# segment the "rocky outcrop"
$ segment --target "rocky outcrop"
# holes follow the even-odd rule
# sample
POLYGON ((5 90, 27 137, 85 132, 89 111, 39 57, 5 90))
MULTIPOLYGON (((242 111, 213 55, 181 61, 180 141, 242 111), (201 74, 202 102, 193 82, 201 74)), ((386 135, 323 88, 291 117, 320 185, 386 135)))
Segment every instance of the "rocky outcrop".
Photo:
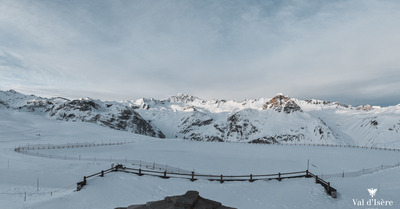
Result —
POLYGON ((169 102, 178 103, 182 102, 183 103, 187 103, 192 102, 200 98, 198 98, 194 96, 183 94, 178 94, 178 95, 170 97, 167 101, 169 102))
POLYGON ((305 140, 305 136, 302 134, 293 135, 289 134, 285 134, 281 135, 277 135, 273 136, 265 137, 260 138, 249 141, 249 143, 260 144, 277 144, 285 142, 300 142, 305 140))
POLYGON ((221 100, 204 100, 193 96, 181 94, 163 100, 151 99, 143 99, 118 102, 94 100, 89 98, 72 100, 60 97, 50 98, 44 98, 33 95, 25 95, 10 89, 10 91, 0 91, 0 110, 33 112, 58 120, 88 122, 97 124, 119 130, 160 138, 179 138, 200 141, 231 142, 260 143, 270 144, 283 143, 311 143, 350 144, 356 141, 360 144, 376 145, 379 141, 388 141, 399 138, 400 128, 400 105, 388 107, 383 107, 367 105, 354 108, 339 103, 313 99, 309 100, 299 100, 280 94, 270 99, 263 98, 241 102, 221 100))
POLYGON ((161 138, 165 138, 165 135, 148 121, 142 118, 134 109, 129 107, 119 108, 113 109, 112 113, 110 113, 110 109, 113 108, 111 104, 105 104, 89 99, 84 100, 75 100, 64 103, 52 109, 50 113, 50 116, 60 120, 71 121, 78 121, 95 123, 112 128, 118 130, 128 131, 139 134, 144 135, 161 138))
POLYGON ((219 202, 202 198, 197 191, 189 191, 184 194, 185 195, 166 197, 164 200, 151 202, 141 205, 132 205, 128 207, 120 207, 115 209, 235 209, 235 208, 224 206, 219 202))
POLYGON ((69 121, 77 121, 94 123, 112 128, 118 130, 128 131, 139 134, 161 138, 165 138, 164 133, 149 121, 144 119, 140 114, 135 111, 136 106, 129 106, 114 102, 103 102, 99 100, 94 100, 89 98, 70 100, 62 97, 48 98, 44 98, 31 95, 24 95, 12 90, 4 92, 0 90, 0 108, 6 108, 20 111, 39 112, 46 114, 50 117, 58 120, 69 121))
POLYGON ((288 114, 294 112, 298 111, 302 112, 301 108, 300 107, 296 102, 292 100, 288 97, 283 95, 284 94, 279 94, 273 98, 269 101, 263 106, 263 109, 273 109, 278 112, 280 112, 282 111, 288 114))
POLYGON ((1 107, 8 108, 9 108, 9 106, 7 102, 0 100, 0 109, 1 107))
POLYGON ((229 125, 228 124, 227 131, 227 136, 230 137, 236 137, 239 141, 245 139, 249 139, 249 136, 259 131, 256 126, 253 125, 248 118, 241 113, 243 112, 238 112, 228 117, 227 121, 229 125))
POLYGON ((362 105, 358 107, 354 108, 357 110, 359 110, 370 111, 374 109, 371 105, 367 104, 367 105, 362 106, 364 105, 362 105))

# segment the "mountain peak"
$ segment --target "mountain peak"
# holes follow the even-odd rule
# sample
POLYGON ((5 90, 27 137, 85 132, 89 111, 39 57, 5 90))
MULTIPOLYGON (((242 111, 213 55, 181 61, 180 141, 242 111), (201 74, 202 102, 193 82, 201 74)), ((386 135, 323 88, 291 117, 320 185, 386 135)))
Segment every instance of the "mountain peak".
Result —
POLYGON ((191 95, 179 93, 175 96, 171 96, 169 99, 170 102, 178 102, 187 103, 192 102, 200 98, 191 95))
POLYGON ((299 105, 293 100, 290 97, 286 96, 281 93, 278 94, 265 104, 263 105, 263 109, 267 109, 271 108, 278 112, 280 112, 283 110, 284 112, 288 114, 292 112, 298 111, 302 112, 302 111, 299 105))
POLYGON ((7 91, 14 94, 18 93, 14 90, 12 89, 11 89, 7 91))

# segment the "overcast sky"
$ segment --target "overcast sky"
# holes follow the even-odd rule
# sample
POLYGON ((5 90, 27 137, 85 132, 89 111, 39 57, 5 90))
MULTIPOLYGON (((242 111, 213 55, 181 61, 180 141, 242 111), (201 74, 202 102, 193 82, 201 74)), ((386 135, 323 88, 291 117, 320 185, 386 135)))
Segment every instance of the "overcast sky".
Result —
POLYGON ((24 93, 46 96, 88 97, 106 100, 125 100, 142 98, 166 98, 181 92, 207 99, 227 99, 242 100, 248 98, 272 97, 280 92, 295 98, 306 99, 316 98, 356 105, 367 104, 386 106, 400 104, 400 1, 396 0, 340 0, 336 1, 304 0, 289 1, 279 0, 249 1, 241 0, 185 1, 181 0, 149 1, 58 0, 26 1, 0 0, 0 90, 14 89, 24 93))

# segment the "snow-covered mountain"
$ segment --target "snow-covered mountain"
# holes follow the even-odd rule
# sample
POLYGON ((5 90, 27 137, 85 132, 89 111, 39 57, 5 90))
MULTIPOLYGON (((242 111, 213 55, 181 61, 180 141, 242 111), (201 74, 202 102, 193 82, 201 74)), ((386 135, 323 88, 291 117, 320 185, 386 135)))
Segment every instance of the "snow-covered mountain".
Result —
POLYGON ((368 105, 355 108, 337 103, 319 100, 299 100, 280 94, 272 98, 262 98, 240 102, 221 100, 204 100, 193 96, 181 94, 163 100, 151 99, 141 99, 134 101, 113 102, 94 100, 89 98, 72 100, 59 97, 55 98, 44 98, 31 95, 24 95, 9 89, 9 91, 0 91, 0 109, 35 112, 57 120, 90 122, 116 129, 128 131, 139 134, 162 138, 180 138, 203 141, 216 141, 256 143, 312 143, 335 144, 347 144, 367 146, 400 146, 400 105, 382 108, 368 105))

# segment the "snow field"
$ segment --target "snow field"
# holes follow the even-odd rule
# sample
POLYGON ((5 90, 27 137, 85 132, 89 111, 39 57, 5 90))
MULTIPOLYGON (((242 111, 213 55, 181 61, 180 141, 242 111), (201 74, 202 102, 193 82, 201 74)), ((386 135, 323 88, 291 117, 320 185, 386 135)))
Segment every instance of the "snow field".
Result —
POLYGON ((205 174, 243 175, 252 174, 268 174, 298 171, 302 171, 307 169, 307 159, 310 163, 309 170, 317 174, 329 174, 355 171, 383 165, 390 165, 400 163, 400 152, 352 148, 334 147, 329 147, 270 145, 231 143, 205 142, 201 142, 170 139, 149 139, 145 140, 135 140, 134 143, 118 146, 87 147, 74 149, 62 149, 64 150, 53 149, 39 150, 39 152, 48 155, 54 155, 87 158, 120 159, 123 163, 125 159, 129 159, 142 160, 146 162, 153 162, 164 165, 168 165, 188 170, 193 170, 205 174))
POLYGON ((335 178, 327 179, 339 193, 338 199, 333 199, 325 193, 324 189, 312 179, 288 179, 280 181, 230 182, 223 183, 200 180, 193 182, 182 179, 164 179, 155 177, 121 173, 111 173, 102 178, 95 177, 88 180, 88 185, 78 192, 74 191, 77 182, 87 175, 109 168, 112 162, 100 161, 70 160, 55 159, 24 155, 13 151, 16 146, 31 144, 61 144, 82 142, 134 141, 134 143, 120 146, 96 147, 57 150, 40 150, 40 153, 62 156, 110 158, 131 159, 158 163, 203 173, 222 174, 264 174, 305 170, 309 158, 311 172, 320 175, 351 171, 399 162, 400 153, 396 152, 334 147, 280 146, 232 143, 209 143, 171 139, 157 139, 114 130, 87 123, 73 123, 57 121, 26 113, 0 110, 0 208, 15 209, 41 209, 66 208, 89 209, 93 208, 106 209, 143 203, 149 201, 162 199, 166 196, 183 194, 188 190, 198 190, 203 197, 219 201, 225 205, 243 209, 288 208, 354 208, 352 198, 369 198, 367 188, 379 188, 377 197, 394 201, 396 206, 400 205, 400 183, 398 179, 400 168, 393 168, 355 177, 335 178), (37 178, 40 185, 37 192, 37 178), (25 192, 28 200, 24 201, 25 192))

